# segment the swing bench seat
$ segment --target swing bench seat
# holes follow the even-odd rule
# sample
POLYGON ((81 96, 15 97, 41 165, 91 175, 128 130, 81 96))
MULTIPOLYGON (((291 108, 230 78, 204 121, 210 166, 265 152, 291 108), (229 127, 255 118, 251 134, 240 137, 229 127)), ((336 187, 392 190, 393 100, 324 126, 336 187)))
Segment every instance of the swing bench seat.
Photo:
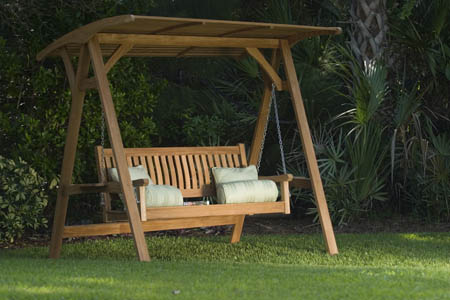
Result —
MULTIPOLYGON (((215 196, 215 186, 212 176, 211 167, 229 167, 234 168, 247 167, 247 163, 244 144, 233 146, 207 147, 178 147, 156 148, 124 148, 128 167, 143 165, 154 184, 174 186, 180 190, 184 199, 215 196)), ((153 231, 200 227, 207 226, 234 225, 231 239, 232 243, 238 242, 241 236, 245 215, 280 213, 290 214, 289 187, 289 182, 293 180, 293 176, 289 174, 276 176, 263 176, 258 179, 274 180, 280 187, 280 200, 273 202, 179 206, 157 207, 145 207, 145 201, 139 201, 142 226, 144 231, 153 231)), ((104 201, 103 212, 104 224, 98 224, 74 226, 65 226, 63 237, 72 237, 126 233, 131 232, 126 213, 119 210, 113 210, 111 206, 111 198, 121 190, 113 187, 118 183, 109 181, 107 169, 115 167, 112 149, 105 149, 98 145, 95 150, 99 179, 102 185, 114 188, 104 189, 104 201)), ((145 186, 149 184, 149 180, 137 180, 132 182, 137 189, 141 199, 144 194, 145 186)))

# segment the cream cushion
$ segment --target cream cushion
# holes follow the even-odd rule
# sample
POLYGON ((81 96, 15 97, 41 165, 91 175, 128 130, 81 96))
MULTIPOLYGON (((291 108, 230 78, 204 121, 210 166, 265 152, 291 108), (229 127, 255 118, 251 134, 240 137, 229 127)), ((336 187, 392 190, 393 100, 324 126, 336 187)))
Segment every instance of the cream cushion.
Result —
MULTIPOLYGON (((153 183, 148 174, 146 169, 141 165, 136 166, 127 168, 129 169, 130 176, 132 181, 134 180, 143 179, 148 179, 150 185, 153 184, 153 183)), ((115 168, 109 168, 108 170, 108 174, 112 181, 119 182, 119 178, 117 169, 115 168)))
POLYGON ((258 175, 255 165, 244 168, 212 168, 212 172, 215 180, 216 185, 217 201, 220 204, 250 203, 255 202, 275 202, 278 196, 278 190, 275 182, 268 180, 258 180, 258 175))
POLYGON ((216 188, 217 192, 217 199, 218 203, 223 204, 245 203, 260 202, 272 202, 276 201, 278 194, 278 190, 276 185, 274 181, 268 180, 247 180, 245 181, 240 181, 218 184, 216 188))
POLYGON ((175 187, 167 185, 152 185, 146 187, 146 206, 149 207, 175 206, 183 206, 183 197, 180 190, 175 187))
POLYGON ((220 184, 224 183, 240 181, 251 180, 257 180, 258 176, 256 168, 253 164, 251 166, 243 168, 218 168, 216 167, 212 168, 212 171, 214 178, 216 184, 220 184))
MULTIPOLYGON (((183 198, 180 190, 175 187, 170 186, 166 185, 154 185, 148 174, 146 169, 141 165, 134 167, 129 167, 129 169, 131 180, 148 179, 150 184, 145 187, 146 203, 147 207, 174 206, 179 206, 183 205, 183 198)), ((108 171, 109 177, 114 181, 118 182, 119 180, 118 173, 116 168, 109 168, 108 171)), ((136 194, 136 187, 135 189, 135 196, 136 194)))

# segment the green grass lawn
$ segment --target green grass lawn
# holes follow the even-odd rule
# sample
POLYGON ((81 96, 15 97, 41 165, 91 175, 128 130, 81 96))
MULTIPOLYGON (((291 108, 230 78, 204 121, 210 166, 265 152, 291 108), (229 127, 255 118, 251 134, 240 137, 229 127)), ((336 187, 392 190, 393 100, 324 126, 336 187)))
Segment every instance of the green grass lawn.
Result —
POLYGON ((147 240, 153 261, 149 263, 136 262, 133 240, 126 238, 118 238, 107 240, 97 240, 64 245, 61 260, 47 260, 47 248, 0 249, 0 299, 275 299, 450 299, 450 233, 384 234, 338 234, 337 238, 340 254, 333 257, 326 255, 321 235, 270 235, 244 236, 241 243, 233 245, 227 243, 229 237, 153 237, 147 240))

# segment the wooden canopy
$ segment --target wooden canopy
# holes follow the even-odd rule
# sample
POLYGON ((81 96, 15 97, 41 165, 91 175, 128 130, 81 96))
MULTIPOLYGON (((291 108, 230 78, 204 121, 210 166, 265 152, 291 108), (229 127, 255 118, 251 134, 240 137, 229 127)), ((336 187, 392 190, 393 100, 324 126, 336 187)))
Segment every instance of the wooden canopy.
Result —
POLYGON ((99 39, 103 56, 110 56, 121 43, 131 41, 136 45, 125 56, 177 57, 196 56, 240 56, 246 52, 242 47, 243 41, 248 46, 256 48, 278 48, 280 39, 288 40, 291 45, 309 37, 328 34, 339 34, 342 30, 337 27, 319 27, 263 23, 213 20, 127 15, 123 15, 100 20, 81 27, 65 35, 52 43, 37 55, 37 59, 41 60, 47 56, 55 56, 62 47, 66 47, 69 55, 78 56, 82 45, 96 34, 99 39))
POLYGON ((59 257, 61 249, 69 197, 72 191, 109 192, 112 186, 104 183, 86 184, 72 184, 72 177, 84 99, 87 89, 98 89, 110 141, 120 180, 119 186, 113 189, 122 191, 128 217, 129 227, 132 231, 139 260, 146 261, 150 260, 134 195, 116 114, 109 85, 107 74, 119 59, 124 56, 175 57, 198 56, 228 56, 241 57, 248 54, 257 61, 264 72, 264 89, 248 160, 249 164, 256 164, 261 150, 261 146, 270 108, 272 83, 280 90, 287 90, 290 94, 310 177, 306 185, 304 180, 292 180, 292 186, 313 188, 327 251, 332 255, 338 252, 309 128, 292 56, 291 49, 292 45, 303 39, 314 36, 328 34, 339 34, 342 29, 335 27, 323 27, 194 19, 124 15, 100 20, 79 28, 56 40, 38 54, 36 59, 41 60, 48 56, 61 56, 64 63, 72 94, 72 102, 61 173, 61 180, 57 198, 50 250, 50 257, 55 258, 59 257), (78 65, 75 71, 70 56, 79 56, 78 65), (267 60, 261 49, 272 49, 271 58, 267 60), (286 79, 281 78, 278 69, 282 62, 286 79), (92 64, 93 75, 88 74, 92 64))

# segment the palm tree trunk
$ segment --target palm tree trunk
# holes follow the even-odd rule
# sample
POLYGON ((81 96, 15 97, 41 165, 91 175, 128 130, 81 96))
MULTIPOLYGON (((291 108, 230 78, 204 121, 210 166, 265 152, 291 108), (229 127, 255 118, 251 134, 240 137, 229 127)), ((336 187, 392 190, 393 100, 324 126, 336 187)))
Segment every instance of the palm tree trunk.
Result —
POLYGON ((352 50, 362 65, 366 65, 373 61, 378 59, 383 55, 384 49, 386 46, 386 35, 388 30, 386 6, 386 0, 353 0, 350 12, 353 25, 351 39, 351 46, 352 50))

